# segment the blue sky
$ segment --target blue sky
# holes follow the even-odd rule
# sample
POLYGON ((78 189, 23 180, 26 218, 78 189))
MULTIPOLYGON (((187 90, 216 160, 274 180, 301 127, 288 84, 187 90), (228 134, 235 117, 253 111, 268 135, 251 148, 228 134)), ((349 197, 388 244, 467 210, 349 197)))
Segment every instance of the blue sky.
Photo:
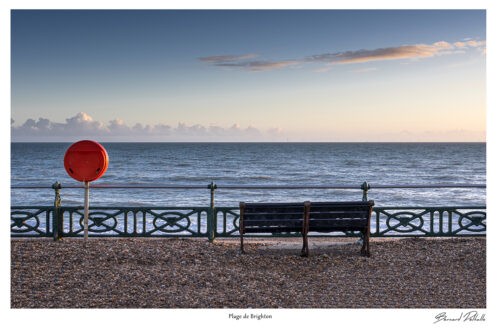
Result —
POLYGON ((321 10, 236 11, 228 10, 178 11, 174 10, 120 11, 87 11, 15 10, 11 16, 11 55, 12 141, 73 141, 84 137, 107 141, 484 141, 486 125, 486 15, 484 10, 369 10, 365 11, 321 10))

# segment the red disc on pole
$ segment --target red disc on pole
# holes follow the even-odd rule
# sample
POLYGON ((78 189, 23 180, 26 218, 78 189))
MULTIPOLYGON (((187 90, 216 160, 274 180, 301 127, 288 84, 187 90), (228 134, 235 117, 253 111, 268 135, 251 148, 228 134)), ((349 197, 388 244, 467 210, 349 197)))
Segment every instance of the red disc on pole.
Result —
POLYGON ((64 157, 64 166, 69 176, 79 181, 85 182, 88 181, 93 181, 101 177, 107 169, 109 161, 108 154, 104 147, 95 141, 88 140, 84 140, 72 144, 67 150, 64 157))

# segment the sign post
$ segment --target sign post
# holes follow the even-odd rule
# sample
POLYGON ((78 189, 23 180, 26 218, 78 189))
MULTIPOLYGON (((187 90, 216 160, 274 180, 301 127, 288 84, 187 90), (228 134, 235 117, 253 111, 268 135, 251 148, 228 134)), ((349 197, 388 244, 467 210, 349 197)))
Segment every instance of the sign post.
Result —
POLYGON ((95 141, 85 140, 74 143, 70 146, 66 152, 64 158, 64 165, 68 175, 78 181, 84 182, 84 187, 85 191, 84 198, 84 240, 87 241, 88 235, 89 201, 90 182, 99 178, 106 172, 109 162, 108 154, 104 147, 95 141))
POLYGON ((85 189, 84 206, 84 240, 86 243, 88 236, 88 225, 89 205, 89 181, 85 181, 84 184, 85 189))

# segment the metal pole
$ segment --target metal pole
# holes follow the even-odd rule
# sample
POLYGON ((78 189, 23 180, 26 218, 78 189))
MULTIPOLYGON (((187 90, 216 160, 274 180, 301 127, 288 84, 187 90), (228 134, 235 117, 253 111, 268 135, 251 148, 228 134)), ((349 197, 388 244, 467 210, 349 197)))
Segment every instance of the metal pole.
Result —
POLYGON ((88 226, 89 206, 89 181, 85 181, 84 185, 85 189, 84 209, 84 240, 86 243, 88 236, 88 226))
POLYGON ((363 191, 362 201, 366 201, 369 199, 367 198, 368 190, 372 187, 365 181, 361 186, 361 188, 363 191))
MULTIPOLYGON (((369 188, 370 190, 370 186, 365 180, 361 186, 362 192, 363 190, 362 201, 368 201, 368 196, 367 198, 368 192, 369 188)), ((360 238, 357 242, 357 244, 363 244, 364 242, 364 237, 365 237, 363 233, 361 233, 360 236, 360 238)))
POLYGON ((61 207, 61 200, 60 193, 61 185, 59 182, 55 182, 52 186, 55 192, 54 205, 53 221, 52 225, 53 231, 53 240, 55 241, 61 239, 62 235, 62 224, 61 222, 62 218, 60 209, 61 207))
POLYGON ((208 229, 208 238, 210 242, 213 242, 215 235, 216 224, 215 219, 215 200, 214 198, 215 194, 215 190, 218 186, 213 182, 212 182, 207 186, 210 190, 210 204, 207 229, 208 229))

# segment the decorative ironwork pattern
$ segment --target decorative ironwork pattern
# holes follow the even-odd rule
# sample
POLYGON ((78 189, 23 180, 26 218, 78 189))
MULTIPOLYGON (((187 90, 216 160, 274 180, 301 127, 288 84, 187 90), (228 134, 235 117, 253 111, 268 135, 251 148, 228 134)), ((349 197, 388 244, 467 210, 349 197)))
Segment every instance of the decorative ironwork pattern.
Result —
POLYGON ((216 221, 217 227, 215 235, 220 237, 239 236, 239 207, 216 207, 215 210, 216 221))
POLYGON ((379 208, 374 208, 375 221, 375 225, 372 224, 372 236, 403 236, 407 235, 412 236, 466 236, 482 234, 486 233, 486 207, 381 207, 379 208))
MULTIPOLYGON (((239 236, 239 207, 91 207, 89 215, 89 235, 108 237, 146 237, 169 236, 209 237, 207 238, 239 236)), ((469 236, 486 234, 486 206, 472 206, 470 207, 374 207, 372 217, 371 237, 429 236, 469 236)), ((76 237, 83 234, 83 207, 57 207, 57 215, 54 207, 36 206, 12 206, 11 211, 11 236, 16 237, 53 237, 57 231, 60 237, 76 237)), ((311 236, 357 236, 357 233, 347 232, 338 232, 326 234, 311 234, 311 236)), ((270 234, 266 236, 277 236, 270 234)))
MULTIPOLYGON (((113 236, 124 237, 144 237, 167 236, 207 236, 207 217, 208 209, 203 207, 113 207, 90 207, 89 218, 89 236, 100 236, 109 237, 113 236)), ((68 237, 80 236, 83 232, 83 223, 84 213, 82 207, 61 207, 63 218, 63 226, 62 237, 68 237)))
POLYGON ((47 207, 15 206, 11 208, 11 235, 14 237, 34 237, 45 236, 49 237, 53 235, 52 222, 51 224, 54 209, 51 206, 47 207))

